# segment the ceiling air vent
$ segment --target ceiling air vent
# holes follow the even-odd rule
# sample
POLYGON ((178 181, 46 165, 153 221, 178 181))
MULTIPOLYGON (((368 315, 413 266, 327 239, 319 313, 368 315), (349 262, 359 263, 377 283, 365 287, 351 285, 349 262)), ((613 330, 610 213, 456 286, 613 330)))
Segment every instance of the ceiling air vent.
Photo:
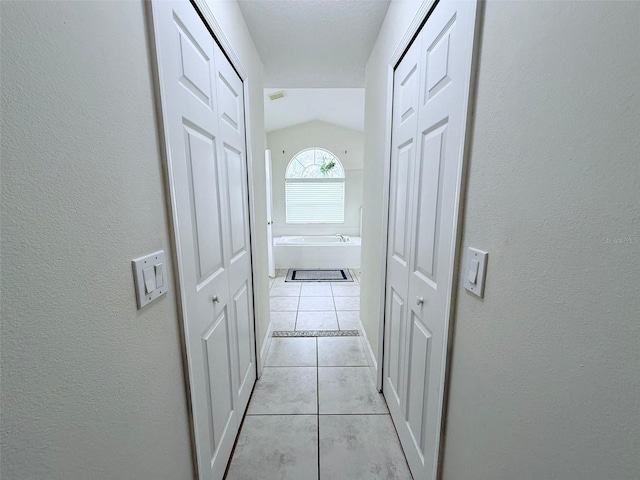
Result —
POLYGON ((269 94, 269 98, 273 101, 274 100, 280 99, 285 97, 285 92, 283 91, 279 91, 271 94, 269 94))

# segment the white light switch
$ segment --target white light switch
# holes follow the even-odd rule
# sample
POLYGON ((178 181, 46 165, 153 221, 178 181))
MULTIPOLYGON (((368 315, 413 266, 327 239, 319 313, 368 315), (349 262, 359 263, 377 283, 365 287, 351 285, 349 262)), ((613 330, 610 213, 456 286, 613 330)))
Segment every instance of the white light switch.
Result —
POLYGON ((163 280, 163 265, 164 264, 160 263, 154 266, 155 272, 155 278, 156 288, 162 287, 164 283, 163 280))
POLYGON ((485 275, 488 257, 488 253, 474 248, 469 247, 466 254, 465 265, 464 285, 467 290, 481 298, 484 296, 484 285, 485 275))
POLYGON ((138 310, 168 291, 168 282, 166 273, 164 269, 166 264, 164 251, 159 251, 152 254, 132 260, 132 264, 136 293, 136 297, 138 310))
POLYGON ((470 284, 476 284, 479 267, 479 262, 476 258, 471 260, 471 265, 469 269, 467 278, 470 284))
POLYGON ((153 267, 149 266, 150 267, 143 268, 143 278, 145 286, 145 293, 148 294, 152 293, 156 288, 155 273, 153 267))

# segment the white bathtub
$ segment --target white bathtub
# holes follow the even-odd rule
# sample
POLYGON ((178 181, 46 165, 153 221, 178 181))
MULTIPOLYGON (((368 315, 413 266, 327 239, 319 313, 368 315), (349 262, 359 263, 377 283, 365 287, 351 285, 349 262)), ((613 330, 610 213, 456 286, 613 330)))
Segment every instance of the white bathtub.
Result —
POLYGON ((316 236, 286 236, 274 238, 274 249, 275 267, 279 269, 294 268, 360 268, 360 256, 361 244, 360 237, 347 237, 347 241, 343 241, 339 236, 318 235, 316 236))

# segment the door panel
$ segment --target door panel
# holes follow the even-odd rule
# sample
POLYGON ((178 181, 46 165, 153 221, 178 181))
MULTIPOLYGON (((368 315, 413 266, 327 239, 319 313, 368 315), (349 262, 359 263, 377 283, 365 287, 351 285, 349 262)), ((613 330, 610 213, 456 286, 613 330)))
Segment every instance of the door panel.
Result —
POLYGON ((422 144, 420 160, 418 164, 418 171, 416 189, 417 212, 416 219, 416 239, 414 249, 414 256, 413 273, 426 281, 430 280, 434 282, 433 286, 435 289, 435 259, 437 255, 438 226, 441 191, 442 171, 442 164, 446 154, 445 146, 446 124, 439 125, 422 134, 422 144))
POLYGON ((390 185, 386 290, 385 303, 385 345, 383 387, 390 411, 398 418, 402 418, 405 385, 407 320, 407 304, 412 228, 412 210, 411 200, 415 159, 416 155, 417 115, 419 107, 419 76, 418 64, 421 46, 415 44, 406 54, 402 63, 397 69, 394 81, 394 92, 398 101, 394 103, 393 116, 393 130, 390 185))
POLYGON ((420 456, 424 458, 424 420, 429 387, 425 381, 428 377, 430 353, 430 342, 432 335, 413 312, 411 316, 408 355, 409 359, 407 375, 408 383, 406 400, 405 419, 413 441, 420 456))
MULTIPOLYGON (((230 221, 231 247, 231 260, 233 263, 239 255, 248 253, 247 219, 245 216, 245 192, 243 188, 230 188, 228 200, 229 210, 231 212, 230 221)), ((244 176, 243 159, 240 152, 225 144, 224 150, 227 173, 228 185, 242 186, 244 176)))
POLYGON ((387 264, 387 291, 385 317, 384 390, 392 417, 414 478, 437 479, 439 447, 441 434, 446 353, 456 241, 456 230, 462 171, 462 164, 476 9, 476 2, 457 2, 441 0, 436 7, 396 69, 394 83, 389 233, 387 264), (414 108, 408 101, 407 85, 413 85, 413 78, 417 78, 418 107, 414 108), (403 153, 396 145, 415 145, 413 154, 407 156, 407 170, 402 167, 403 153), (398 308, 398 299, 402 299, 403 309, 398 308), (409 184, 403 177, 408 172, 409 184), (406 193, 401 199, 398 191, 406 193))
POLYGON ((216 147, 214 138, 194 126, 184 125, 185 137, 185 156, 187 161, 188 175, 191 181, 189 184, 192 215, 193 234, 195 242, 194 247, 198 270, 198 286, 202 287, 202 282, 213 274, 221 271, 224 267, 222 250, 209 248, 210 245, 223 245, 219 189, 211 189, 208 185, 217 185, 219 181, 217 171, 216 147))
MULTIPOLYGON (((238 403, 245 406, 251 393, 255 377, 254 354, 253 346, 246 341, 238 341, 237 357, 236 382, 237 387, 238 403)), ((253 325, 251 312, 252 312, 249 283, 245 282, 241 287, 233 296, 233 308, 234 312, 237 338, 242 339, 252 338, 253 325)))
POLYGON ((211 441, 210 459, 214 458, 219 445, 221 445, 230 423, 234 421, 233 410, 233 384, 231 373, 227 366, 231 364, 229 320, 225 310, 212 323, 202 336, 206 373, 207 389, 209 400, 207 407, 211 421, 210 429, 211 441))
POLYGON ((396 161, 393 167, 394 188, 391 193, 393 200, 394 209, 393 214, 393 234, 392 238, 393 260, 405 267, 408 262, 409 247, 410 219, 408 213, 408 209, 410 206, 410 192, 412 165, 415 155, 413 138, 406 143, 398 148, 396 161))
POLYGON ((233 314, 235 341, 233 345, 235 357, 239 363, 236 368, 236 390, 240 415, 244 415, 256 378, 256 360, 255 356, 252 269, 249 222, 249 203, 244 110, 244 92, 242 82, 220 48, 215 44, 215 57, 217 72, 217 91, 220 134, 228 189, 226 194, 229 267, 229 286, 234 303, 233 314))
POLYGON ((275 265, 273 247, 272 216, 272 174, 271 155, 271 151, 267 149, 265 152, 265 164, 266 202, 267 224, 267 249, 268 263, 269 277, 275 277, 275 265))
POLYGON ((404 299, 400 297, 396 291, 392 289, 390 297, 391 302, 389 320, 390 324, 389 339, 389 346, 386 353, 388 357, 388 365, 387 372, 388 384, 394 396, 395 403, 399 404, 400 400, 401 385, 403 360, 401 345, 404 334, 404 323, 405 303, 404 299))
POLYGON ((200 29, 196 31, 191 31, 183 24, 178 13, 175 13, 173 18, 179 38, 180 60, 180 69, 181 75, 178 80, 181 85, 192 94, 210 108, 213 107, 212 85, 211 76, 212 68, 210 54, 206 54, 210 49, 211 43, 205 32, 200 29))
POLYGON ((424 97, 426 101, 430 100, 451 83, 451 78, 449 74, 449 67, 452 62, 450 58, 451 35, 456 23, 456 19, 457 13, 453 14, 442 30, 435 35, 429 37, 433 39, 425 49, 425 59, 426 73, 425 92, 424 97))
POLYGON ((222 479, 255 378, 251 268, 249 237, 248 195, 242 93, 242 82, 222 53, 192 5, 186 1, 153 1, 152 9, 171 195, 184 331, 189 371, 190 394, 199 479, 222 479))

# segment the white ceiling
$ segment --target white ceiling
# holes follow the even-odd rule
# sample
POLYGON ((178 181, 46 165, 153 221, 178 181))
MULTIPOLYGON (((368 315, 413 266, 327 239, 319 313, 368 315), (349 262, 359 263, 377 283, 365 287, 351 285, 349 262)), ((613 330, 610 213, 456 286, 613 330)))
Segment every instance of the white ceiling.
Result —
POLYGON ((264 87, 295 88, 364 87, 365 66, 391 0, 237 0, 264 66, 264 87))
POLYGON ((364 131, 364 88, 290 89, 265 89, 265 128, 267 132, 314 120, 319 120, 360 131, 364 131), (268 94, 281 90, 285 91, 286 97, 275 100, 269 100, 268 94))

